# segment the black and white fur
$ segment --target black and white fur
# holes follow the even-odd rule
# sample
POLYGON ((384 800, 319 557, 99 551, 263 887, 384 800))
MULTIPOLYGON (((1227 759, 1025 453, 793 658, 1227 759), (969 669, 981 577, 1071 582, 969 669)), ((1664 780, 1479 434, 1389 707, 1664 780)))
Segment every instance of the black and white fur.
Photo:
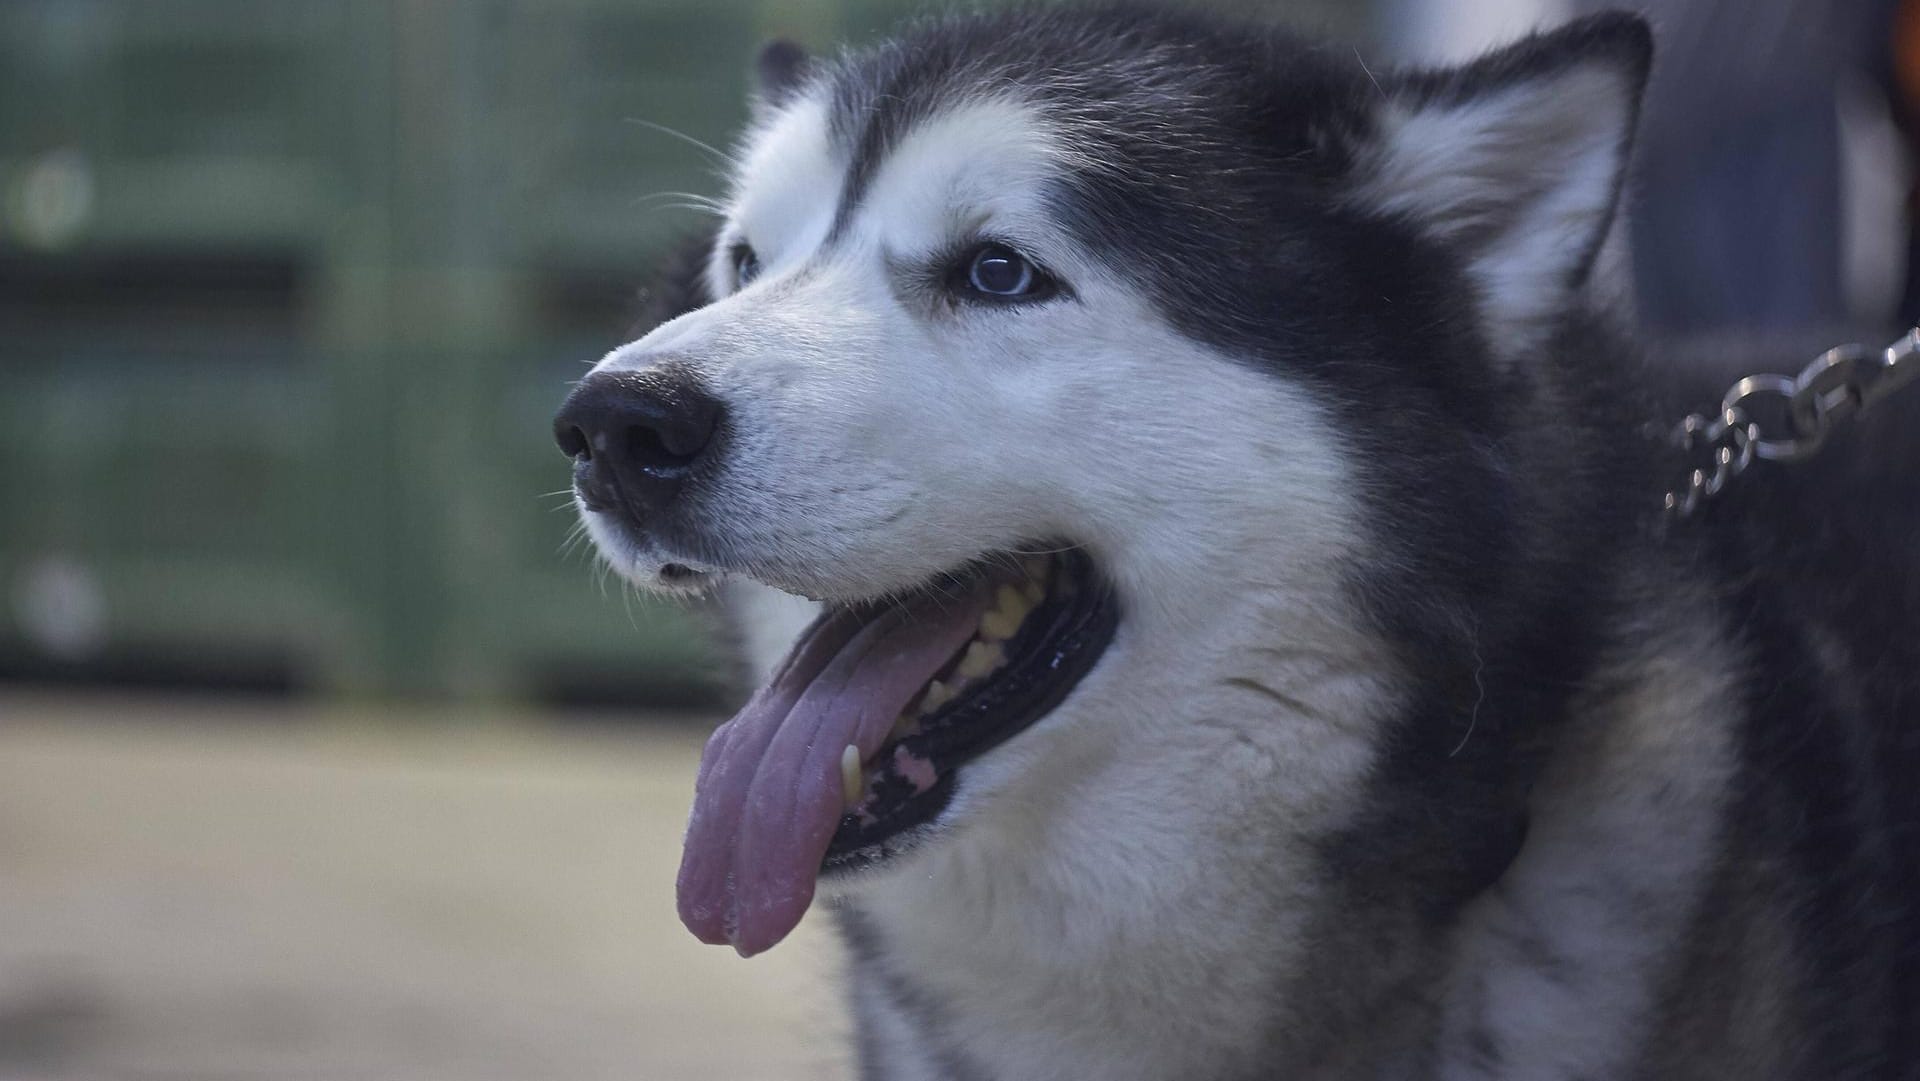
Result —
MULTIPOLYGON (((1352 51, 1192 13, 1105 6, 1037 7, 927 21, 884 44, 826 61, 775 48, 721 227, 677 317, 601 361, 602 370, 687 366, 730 410, 724 463, 689 493, 691 526, 639 542, 588 512, 602 554, 636 582, 665 587, 664 564, 693 567, 791 618, 809 607, 749 582, 822 598, 873 597, 1035 536, 1081 543, 1112 582, 1126 613, 1108 654, 1053 715, 967 769, 934 842, 835 889, 851 960, 863 1077, 916 1081, 1322 1078, 1920 1077, 1920 635, 1914 426, 1901 415, 1862 425, 1806 467, 1760 466, 1698 520, 1663 526, 1658 501, 1672 464, 1644 429, 1718 397, 1645 359, 1608 306, 1607 256, 1652 43, 1639 19, 1600 16, 1447 71, 1369 74, 1352 51), (942 258, 979 235, 1013 244, 1068 286, 1053 302, 997 309, 954 303, 929 284, 942 258), (738 289, 731 254, 749 244, 764 269, 738 289)), ((1742 355, 1758 371, 1801 358, 1742 355)))

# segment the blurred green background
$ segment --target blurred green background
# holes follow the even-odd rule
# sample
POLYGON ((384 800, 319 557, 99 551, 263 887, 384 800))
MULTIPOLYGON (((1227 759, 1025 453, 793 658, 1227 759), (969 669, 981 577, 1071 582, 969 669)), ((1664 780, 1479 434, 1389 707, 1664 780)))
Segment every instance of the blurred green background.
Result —
MULTIPOLYGON (((818 47, 866 37, 912 7, 870 0, 737 3, 625 0, 13 0, 0 6, 0 679, 236 684, 348 695, 686 703, 712 694, 715 666, 694 618, 598 579, 589 553, 561 554, 572 516, 559 495, 569 476, 548 435, 549 413, 582 366, 626 338, 649 260, 666 240, 702 225, 677 192, 720 193, 716 160, 690 140, 727 147, 745 114, 746 74, 758 43, 778 34, 818 47)), ((1361 32, 1366 3, 1287 4, 1292 14, 1349 36, 1361 32)))

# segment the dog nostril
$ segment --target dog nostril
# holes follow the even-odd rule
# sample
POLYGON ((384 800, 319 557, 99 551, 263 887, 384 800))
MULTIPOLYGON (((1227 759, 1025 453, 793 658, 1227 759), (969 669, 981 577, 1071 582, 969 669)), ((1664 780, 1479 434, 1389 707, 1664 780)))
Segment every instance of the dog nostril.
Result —
POLYGON ((704 441, 686 454, 675 445, 670 433, 648 425, 629 425, 626 431, 626 450, 630 460, 648 467, 673 469, 688 466, 704 446, 704 441))
POLYGON ((556 431, 556 441, 564 454, 577 461, 592 461, 592 456, 590 443, 585 434, 577 426, 563 426, 556 431))

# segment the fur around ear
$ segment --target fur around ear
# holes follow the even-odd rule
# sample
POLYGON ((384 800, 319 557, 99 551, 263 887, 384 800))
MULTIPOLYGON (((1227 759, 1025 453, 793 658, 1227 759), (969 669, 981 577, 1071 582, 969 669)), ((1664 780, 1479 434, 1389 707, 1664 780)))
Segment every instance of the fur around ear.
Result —
POLYGON ((1505 348, 1519 348, 1538 338, 1588 281, 1616 212, 1653 51, 1651 31, 1640 17, 1613 12, 1581 20, 1553 32, 1533 36, 1464 66, 1403 76, 1390 84, 1356 159, 1359 201, 1377 212, 1404 217, 1462 253, 1480 289, 1492 339, 1505 348))
POLYGON ((757 57, 755 65, 756 85, 755 101, 764 107, 775 108, 785 104, 805 82, 812 70, 812 59, 803 47, 789 40, 777 39, 765 45, 757 57))

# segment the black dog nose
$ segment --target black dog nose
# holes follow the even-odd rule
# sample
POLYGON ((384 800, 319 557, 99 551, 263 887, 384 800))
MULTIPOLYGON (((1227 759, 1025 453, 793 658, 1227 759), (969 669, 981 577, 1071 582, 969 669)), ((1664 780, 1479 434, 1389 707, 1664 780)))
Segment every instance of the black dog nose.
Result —
POLYGON ((723 418, 723 406, 683 367, 663 365, 638 371, 597 373, 580 382, 564 402, 554 420, 554 436, 561 450, 576 462, 576 483, 584 501, 594 510, 609 510, 624 502, 627 511, 642 517, 662 510, 675 498, 711 444, 723 418))

